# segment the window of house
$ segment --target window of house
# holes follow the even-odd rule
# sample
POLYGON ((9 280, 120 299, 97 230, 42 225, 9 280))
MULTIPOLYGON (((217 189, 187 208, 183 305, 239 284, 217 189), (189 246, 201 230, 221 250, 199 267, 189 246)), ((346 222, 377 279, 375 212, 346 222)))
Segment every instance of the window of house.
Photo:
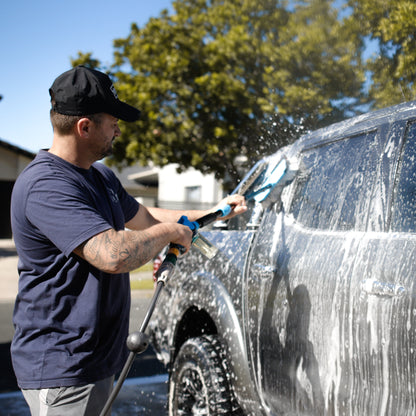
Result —
POLYGON ((399 166, 399 170, 396 184, 392 212, 392 231, 405 232, 416 232, 416 122, 412 122, 406 129, 405 141, 399 166))
POLYGON ((185 198, 187 202, 200 202, 201 200, 201 195, 202 189, 201 191, 201 186, 189 186, 185 187, 185 198))
POLYGON ((380 154, 376 132, 372 132, 334 142, 303 152, 301 164, 301 169, 296 178, 294 196, 289 210, 297 221, 310 228, 326 230, 365 230, 371 196, 377 174, 377 167, 380 154))

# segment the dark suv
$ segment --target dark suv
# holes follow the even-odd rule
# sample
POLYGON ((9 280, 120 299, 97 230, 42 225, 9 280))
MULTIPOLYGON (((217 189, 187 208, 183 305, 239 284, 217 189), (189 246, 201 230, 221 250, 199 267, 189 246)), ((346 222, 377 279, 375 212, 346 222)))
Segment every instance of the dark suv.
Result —
POLYGON ((176 272, 163 291, 151 327, 152 341, 159 357, 170 368, 169 409, 171 415, 393 415, 416 415, 416 169, 416 101, 360 116, 308 134, 290 146, 256 164, 236 190, 249 198, 249 212, 202 234, 218 248, 218 254, 210 261, 195 249, 178 261, 176 272), (264 186, 282 161, 286 162, 287 179, 264 186), (262 190, 266 189, 261 198, 252 198, 262 190))

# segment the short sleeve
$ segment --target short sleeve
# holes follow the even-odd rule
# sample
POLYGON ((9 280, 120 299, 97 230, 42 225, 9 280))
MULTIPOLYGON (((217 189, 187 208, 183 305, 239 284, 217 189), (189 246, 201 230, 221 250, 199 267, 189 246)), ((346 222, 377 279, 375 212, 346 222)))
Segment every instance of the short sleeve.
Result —
POLYGON ((91 237, 113 227, 103 217, 94 206, 90 197, 83 187, 69 180, 56 179, 52 177, 37 181, 29 192, 27 199, 26 212, 26 216, 30 222, 60 250, 67 256, 77 247, 91 237))

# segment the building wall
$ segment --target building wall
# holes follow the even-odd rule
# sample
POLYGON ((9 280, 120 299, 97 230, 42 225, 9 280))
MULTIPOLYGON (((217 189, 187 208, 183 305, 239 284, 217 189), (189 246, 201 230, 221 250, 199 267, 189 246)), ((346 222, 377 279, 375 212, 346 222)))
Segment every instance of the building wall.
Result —
POLYGON ((160 207, 167 208, 188 209, 207 208, 212 206, 222 198, 222 191, 221 184, 215 178, 213 174, 205 175, 198 171, 191 169, 179 174, 176 170, 177 164, 171 164, 161 168, 159 175, 158 203, 160 207))
POLYGON ((7 181, 15 181, 17 177, 32 159, 25 156, 4 148, 0 148, 0 180, 7 181))
POLYGON ((0 238, 11 238, 12 234, 10 220, 10 203, 12 190, 16 179, 25 167, 31 162, 32 158, 19 153, 19 151, 14 151, 6 147, 0 147, 0 193, 1 197, 0 202, 0 238))

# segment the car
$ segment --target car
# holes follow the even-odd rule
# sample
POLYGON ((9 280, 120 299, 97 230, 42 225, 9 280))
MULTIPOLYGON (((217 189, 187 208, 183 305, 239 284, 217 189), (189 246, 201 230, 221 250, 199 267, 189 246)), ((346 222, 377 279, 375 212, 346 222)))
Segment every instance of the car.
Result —
POLYGON ((158 357, 169 369, 169 415, 415 415, 416 410, 416 101, 361 115, 307 134, 288 146, 258 161, 234 191, 245 195, 249 209, 246 213, 200 233, 219 250, 211 260, 194 248, 178 262, 175 272, 164 288, 149 328, 151 340, 158 357))

